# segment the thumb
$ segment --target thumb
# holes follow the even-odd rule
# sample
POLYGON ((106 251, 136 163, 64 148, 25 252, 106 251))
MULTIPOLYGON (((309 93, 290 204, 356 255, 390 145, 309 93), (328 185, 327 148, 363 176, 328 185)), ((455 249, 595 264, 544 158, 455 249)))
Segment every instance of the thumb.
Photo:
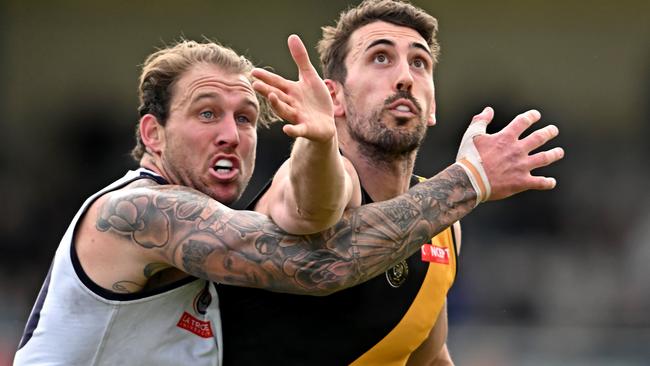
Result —
POLYGON ((487 126, 492 120, 494 115, 494 110, 490 107, 486 107, 482 112, 474 116, 462 139, 464 143, 472 143, 473 137, 479 135, 486 134, 486 130, 487 126))
POLYGON ((488 199, 491 191, 490 183, 484 168, 480 154, 474 143, 474 136, 486 135, 486 128, 493 118, 494 112, 492 108, 486 107, 482 112, 472 118, 472 121, 464 134, 461 141, 456 160, 463 168, 467 174, 474 189, 477 195, 476 205, 488 199))
POLYGON ((303 137, 307 134, 307 129, 305 125, 299 124, 300 125, 285 124, 282 128, 284 133, 290 137, 294 138, 303 137))
MULTIPOLYGON (((470 125, 477 123, 484 126, 485 127, 491 122, 494 116, 494 110, 490 107, 485 107, 482 112, 478 114, 473 117, 471 122, 470 125)), ((485 133, 485 129, 483 129, 482 132, 485 133)))

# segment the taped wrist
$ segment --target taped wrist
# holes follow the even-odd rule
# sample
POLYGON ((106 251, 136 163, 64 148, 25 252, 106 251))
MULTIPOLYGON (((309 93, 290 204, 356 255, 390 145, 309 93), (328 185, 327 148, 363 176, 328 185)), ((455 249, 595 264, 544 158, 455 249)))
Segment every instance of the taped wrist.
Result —
POLYGON ((467 175, 477 195, 477 198, 474 206, 475 208, 478 204, 487 200, 490 194, 490 186, 481 164, 479 169, 467 159, 462 159, 454 163, 459 165, 463 168, 467 175))
POLYGON ((456 160, 456 164, 459 164, 465 171, 468 176, 477 196, 475 207, 480 203, 486 201, 489 197, 492 190, 479 153, 473 141, 475 136, 485 134, 488 121, 476 121, 471 124, 463 136, 456 160))

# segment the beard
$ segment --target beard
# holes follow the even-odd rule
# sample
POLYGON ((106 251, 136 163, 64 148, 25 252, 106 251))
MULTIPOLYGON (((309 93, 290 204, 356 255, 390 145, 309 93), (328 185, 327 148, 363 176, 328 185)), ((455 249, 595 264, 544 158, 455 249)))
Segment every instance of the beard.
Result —
POLYGON ((344 96, 348 107, 347 116, 347 129, 351 138, 359 144, 360 149, 367 157, 377 161, 393 161, 408 158, 418 149, 425 137, 427 121, 418 102, 412 96, 409 92, 400 91, 394 95, 386 99, 382 107, 372 110, 366 114, 359 113, 354 107, 354 103, 350 95, 345 92, 344 96), (417 108, 417 121, 414 127, 407 126, 412 119, 406 118, 398 118, 389 115, 386 106, 398 99, 409 99, 417 108), (389 128, 385 121, 386 117, 395 119, 396 127, 389 128))
MULTIPOLYGON (((238 180, 229 183, 219 184, 211 181, 209 177, 197 167, 196 161, 189 158, 190 153, 184 149, 179 149, 177 144, 169 144, 167 149, 163 150, 163 168, 169 177, 170 183, 187 187, 200 192, 219 202, 224 205, 229 207, 239 199, 242 195, 251 178, 255 162, 255 156, 252 157, 252 164, 250 169, 247 169, 245 163, 242 158, 241 175, 238 180), (244 174, 250 170, 251 174, 244 174)), ((171 141, 168 137, 166 141, 171 141)))

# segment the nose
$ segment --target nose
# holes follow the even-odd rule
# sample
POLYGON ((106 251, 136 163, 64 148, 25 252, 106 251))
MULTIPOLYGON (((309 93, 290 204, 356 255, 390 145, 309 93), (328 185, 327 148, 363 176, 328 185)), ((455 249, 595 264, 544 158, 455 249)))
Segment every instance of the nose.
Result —
POLYGON ((413 78, 411 72, 410 65, 407 60, 403 60, 398 63, 396 70, 397 75, 396 79, 395 86, 396 91, 411 91, 413 83, 413 78))
POLYGON ((227 147, 234 148, 238 146, 240 141, 239 131, 238 126, 235 120, 234 116, 230 115, 229 117, 222 120, 216 124, 218 128, 216 132, 217 133, 215 141, 216 145, 222 147, 227 147))

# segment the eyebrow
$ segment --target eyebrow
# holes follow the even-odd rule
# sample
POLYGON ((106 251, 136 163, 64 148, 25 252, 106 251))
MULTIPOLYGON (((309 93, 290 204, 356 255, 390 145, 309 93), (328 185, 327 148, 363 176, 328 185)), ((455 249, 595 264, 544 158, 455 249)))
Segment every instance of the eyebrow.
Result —
MULTIPOLYGON (((379 45, 386 45, 394 47, 397 45, 391 40, 382 38, 380 39, 374 40, 374 41, 370 43, 366 49, 367 52, 370 49, 379 45)), ((413 42, 410 44, 410 48, 417 48, 422 50, 427 53, 427 54, 431 59, 432 60, 434 59, 432 54, 430 50, 423 44, 419 42, 413 42)))
POLYGON ((417 42, 413 42, 410 46, 412 48, 417 48, 422 49, 425 53, 426 51, 427 55, 431 58, 432 61, 434 59, 433 55, 429 49, 424 45, 421 43, 417 42))
POLYGON ((203 99, 220 99, 220 97, 215 93, 201 93, 192 98, 191 103, 192 104, 193 104, 203 99))
POLYGON ((384 45, 395 46, 395 44, 393 41, 386 39, 377 39, 370 43, 366 49, 366 51, 376 46, 380 45, 384 45))

